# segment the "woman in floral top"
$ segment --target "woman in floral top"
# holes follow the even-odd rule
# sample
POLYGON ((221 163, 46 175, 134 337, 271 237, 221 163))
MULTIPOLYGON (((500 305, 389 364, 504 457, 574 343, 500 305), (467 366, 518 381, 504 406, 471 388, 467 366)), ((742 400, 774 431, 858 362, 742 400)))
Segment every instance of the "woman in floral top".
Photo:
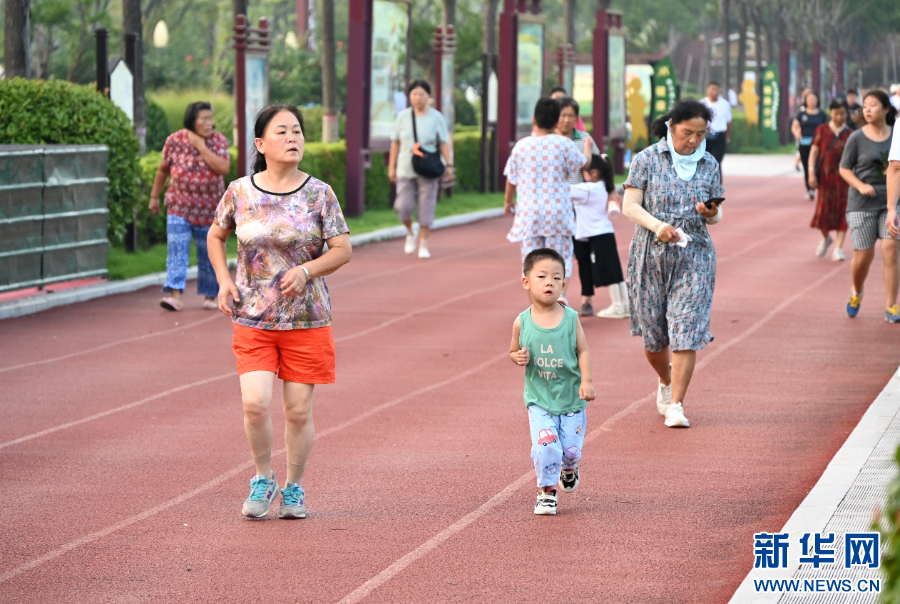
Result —
POLYGON ((284 383, 285 442, 287 457, 287 474, 279 514, 280 518, 306 518, 302 479, 313 443, 312 397, 314 385, 335 382, 335 348, 331 330, 330 296, 324 278, 351 260, 349 231, 331 186, 297 169, 304 150, 302 114, 292 104, 274 104, 263 109, 255 119, 256 157, 251 175, 232 182, 222 198, 209 234, 209 254, 219 283, 218 308, 234 320, 233 348, 240 377, 246 432, 256 468, 249 497, 243 505, 243 515, 263 518, 280 491, 271 465, 273 434, 270 408, 276 372, 284 383), (225 242, 233 230, 238 238, 237 280, 232 280, 226 263, 225 242))

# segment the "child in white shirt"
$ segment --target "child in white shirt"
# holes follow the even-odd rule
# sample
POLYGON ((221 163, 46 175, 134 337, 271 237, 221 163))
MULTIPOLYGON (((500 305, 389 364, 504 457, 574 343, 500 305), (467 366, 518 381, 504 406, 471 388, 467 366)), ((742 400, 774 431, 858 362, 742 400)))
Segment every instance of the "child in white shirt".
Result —
POLYGON ((620 211, 613 182, 612 168, 607 158, 594 154, 589 166, 583 170, 584 183, 571 185, 571 194, 576 216, 575 247, 582 247, 583 253, 575 255, 590 260, 590 273, 586 267, 579 266, 579 271, 582 275, 583 305, 591 305, 594 287, 609 287, 612 305, 597 313, 597 317, 619 319, 630 317, 630 309, 611 219, 619 215, 620 211))

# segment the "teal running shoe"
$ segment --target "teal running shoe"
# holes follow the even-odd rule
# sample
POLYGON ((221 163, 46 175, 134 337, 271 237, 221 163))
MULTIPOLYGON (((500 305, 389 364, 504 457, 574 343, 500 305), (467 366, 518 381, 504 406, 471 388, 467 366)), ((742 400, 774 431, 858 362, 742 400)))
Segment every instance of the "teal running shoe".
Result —
POLYGON ((885 314, 885 318, 886 322, 891 323, 900 323, 900 307, 896 304, 886 309, 885 314))
POLYGON ((854 318, 858 315, 861 303, 862 298, 862 294, 858 294, 852 293, 846 307, 847 313, 850 318, 854 318))
POLYGON ((245 516, 257 518, 265 517, 268 513, 269 507, 276 497, 279 491, 277 487, 277 480, 273 471, 271 480, 259 475, 255 476, 251 481, 251 492, 249 497, 244 503, 242 512, 245 516))
POLYGON ((302 519, 307 517, 305 506, 305 493, 301 487, 295 483, 289 482, 284 489, 281 490, 282 500, 279 512, 279 518, 286 519, 302 519))

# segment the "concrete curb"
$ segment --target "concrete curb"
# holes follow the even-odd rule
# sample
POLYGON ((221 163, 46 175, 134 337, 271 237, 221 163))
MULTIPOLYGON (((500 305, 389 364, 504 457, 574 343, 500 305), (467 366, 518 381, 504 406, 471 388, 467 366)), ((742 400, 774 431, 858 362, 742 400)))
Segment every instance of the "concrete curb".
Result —
MULTIPOLYGON (((900 370, 898 370, 863 416, 853 431, 831 461, 814 487, 780 531, 791 533, 790 540, 793 545, 803 533, 825 533, 827 526, 859 475, 864 466, 879 444, 900 411, 900 370)), ((785 579, 793 577, 800 567, 799 559, 800 553, 797 547, 788 548, 788 569, 752 569, 739 586, 728 604, 775 604, 785 596, 797 597, 801 595, 784 592, 755 592, 753 579, 785 579)), ((752 543, 748 541, 747 548, 750 552, 752 543)), ((819 594, 824 598, 827 594, 819 594)))
MULTIPOLYGON (((0 320, 8 319, 41 312, 52 308, 117 294, 133 292, 151 286, 164 284, 166 280, 166 272, 159 272, 121 281, 111 281, 89 286, 31 297, 0 304, 0 320)), ((498 217, 504 214, 503 208, 491 208, 491 209, 445 217, 434 221, 432 228, 439 229, 462 225, 486 219, 498 217)), ((406 233, 406 228, 400 225, 357 235, 351 235, 352 246, 360 246, 376 242, 404 237, 406 233)), ((187 279, 197 279, 197 266, 188 268, 187 279)), ((236 268, 236 259, 229 259, 229 268, 236 268)))

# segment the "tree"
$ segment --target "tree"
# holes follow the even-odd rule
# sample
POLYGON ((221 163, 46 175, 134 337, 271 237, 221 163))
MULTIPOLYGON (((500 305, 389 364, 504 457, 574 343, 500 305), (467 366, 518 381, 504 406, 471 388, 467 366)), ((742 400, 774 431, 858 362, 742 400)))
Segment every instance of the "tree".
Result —
POLYGON ((322 126, 324 142, 336 142, 339 138, 339 130, 337 116, 337 79, 335 22, 334 5, 331 0, 321 0, 321 21, 320 38, 322 46, 321 52, 323 121, 322 126))
POLYGON ((4 56, 4 72, 6 78, 20 77, 31 78, 30 35, 31 27, 30 23, 31 11, 30 0, 5 0, 4 56))
POLYGON ((133 69, 133 97, 134 101, 133 114, 135 130, 140 144, 140 151, 142 155, 146 153, 146 132, 147 128, 144 80, 143 71, 143 24, 140 0, 123 0, 123 28, 126 33, 134 35, 136 39, 133 69))

